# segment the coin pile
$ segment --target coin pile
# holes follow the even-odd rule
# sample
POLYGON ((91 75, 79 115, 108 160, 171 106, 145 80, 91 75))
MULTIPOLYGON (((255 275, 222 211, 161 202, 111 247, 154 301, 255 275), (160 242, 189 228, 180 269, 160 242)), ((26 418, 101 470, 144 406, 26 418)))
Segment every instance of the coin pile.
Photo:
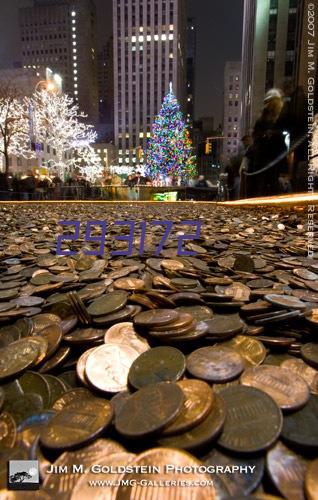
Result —
POLYGON ((0 214, 1 241, 0 246, 0 500, 17 498, 21 494, 7 490, 7 460, 30 459, 39 461, 41 482, 40 490, 31 494, 40 499, 104 499, 169 498, 220 500, 247 498, 263 499, 314 500, 318 495, 318 256, 309 259, 306 254, 306 213, 301 207, 294 210, 265 208, 233 209, 200 204, 151 205, 102 205, 92 204, 41 205, 40 214, 37 205, 5 205, 0 214), (58 220, 76 220, 79 212, 82 220, 106 220, 112 232, 102 256, 86 255, 86 251, 96 250, 99 243, 83 241, 85 236, 65 242, 65 248, 77 252, 69 256, 56 256, 56 237, 60 230, 58 220), (125 228, 114 225, 114 212, 117 220, 136 220, 136 241, 131 257, 111 255, 113 250, 125 249, 125 243, 112 237, 125 234, 125 228), (173 220, 176 233, 170 235, 160 255, 154 255, 164 233, 164 227, 148 225, 143 254, 139 255, 141 231, 137 221, 173 220), (190 231, 182 222, 190 219, 203 221, 200 239, 184 243, 184 250, 198 254, 178 256, 178 236, 190 231), (179 471, 167 470, 167 465, 181 467, 179 471), (139 466, 148 466, 147 473, 141 474, 139 466), (97 481, 113 481, 102 486, 97 481))

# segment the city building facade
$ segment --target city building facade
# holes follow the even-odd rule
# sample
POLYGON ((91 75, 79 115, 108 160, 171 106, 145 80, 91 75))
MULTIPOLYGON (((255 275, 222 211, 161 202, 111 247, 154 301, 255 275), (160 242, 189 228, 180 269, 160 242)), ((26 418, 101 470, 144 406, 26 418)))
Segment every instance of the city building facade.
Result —
POLYGON ((194 18, 188 18, 187 23, 187 89, 186 120, 187 124, 192 130, 194 118, 195 96, 195 75, 196 53, 196 27, 194 18))
POLYGON ((224 74, 224 107, 223 130, 224 139, 223 144, 223 160, 225 164, 229 161, 230 157, 238 155, 240 142, 241 100, 241 62, 237 61, 232 62, 226 62, 224 74))
POLYGON ((119 153, 118 163, 123 171, 133 167, 141 167, 144 162, 143 154, 146 149, 153 121, 160 109, 164 96, 168 93, 170 81, 174 92, 185 112, 186 68, 186 28, 187 24, 185 0, 113 0, 114 75, 114 126, 115 144, 119 153))
POLYGON ((51 68, 54 73, 60 74, 63 80, 63 91, 74 98, 80 109, 88 115, 88 120, 95 122, 98 118, 98 93, 97 70, 96 27, 96 11, 93 0, 34 0, 34 6, 21 8, 19 12, 22 63, 25 68, 37 68, 47 66, 51 68))
POLYGON ((300 82, 299 69, 301 65, 301 36, 304 11, 306 2, 302 0, 245 0, 244 10, 242 56, 242 134, 250 132, 263 106, 263 101, 266 91, 274 87, 284 90, 288 88, 296 89, 300 82))
POLYGON ((99 117, 101 123, 113 123, 114 119, 114 83, 113 60, 113 38, 111 35, 106 44, 104 44, 98 54, 98 87, 99 109, 99 117))

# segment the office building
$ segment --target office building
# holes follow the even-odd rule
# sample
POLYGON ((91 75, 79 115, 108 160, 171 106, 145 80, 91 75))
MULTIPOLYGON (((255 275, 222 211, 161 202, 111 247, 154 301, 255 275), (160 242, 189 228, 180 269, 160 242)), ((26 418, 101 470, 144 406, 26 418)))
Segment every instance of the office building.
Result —
POLYGON ((187 126, 188 124, 192 130, 194 118, 195 96, 195 74, 196 52, 196 27, 194 18, 188 18, 187 25, 187 90, 186 117, 187 126))
POLYGON ((109 37, 107 43, 103 45, 98 54, 98 88, 99 110, 100 123, 106 123, 113 124, 114 118, 114 89, 113 56, 113 37, 109 37))
POLYGON ((242 134, 250 131, 263 107, 263 101, 266 91, 273 87, 283 89, 291 88, 295 89, 300 83, 299 69, 301 65, 301 36, 305 5, 305 0, 245 0, 244 9, 242 59, 242 134))
POLYGON ((223 160, 225 164, 229 161, 230 157, 237 155, 239 151, 240 139, 240 126, 241 104, 241 62, 236 61, 234 62, 226 62, 224 76, 224 108, 223 131, 224 138, 223 145, 223 153, 224 157, 223 160))
POLYGON ((88 114, 88 121, 97 121, 98 117, 97 55, 96 48, 96 13, 95 6, 92 0, 34 0, 33 7, 20 8, 19 15, 22 57, 23 67, 28 68, 37 68, 47 66, 51 68, 53 72, 61 75, 63 79, 63 91, 73 97, 81 110, 88 114))
POLYGON ((150 136, 152 124, 161 107, 163 98, 169 92, 169 82, 172 82, 173 91, 185 111, 186 71, 186 30, 187 24, 185 0, 113 0, 114 75, 114 118, 115 144, 119 151, 118 163, 122 171, 127 171, 133 167, 142 165, 144 161, 143 153, 146 149, 147 141, 150 136))

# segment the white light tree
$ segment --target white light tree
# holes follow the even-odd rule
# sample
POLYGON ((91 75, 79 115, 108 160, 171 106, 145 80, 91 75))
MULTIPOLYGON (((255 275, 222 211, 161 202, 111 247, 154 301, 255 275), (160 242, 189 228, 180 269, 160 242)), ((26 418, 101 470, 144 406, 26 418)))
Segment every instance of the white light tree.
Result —
POLYGON ((33 158, 35 154, 31 147, 30 130, 30 119, 28 103, 19 97, 18 93, 8 84, 0 84, 0 153, 4 159, 4 172, 7 178, 9 170, 9 157, 12 155, 28 158, 33 158))
POLYGON ((82 121, 87 116, 78 110, 79 108, 72 98, 65 94, 44 89, 35 92, 33 96, 30 100, 30 105, 33 117, 33 131, 36 142, 45 144, 56 150, 56 160, 50 161, 50 167, 58 170, 60 176, 62 177, 67 167, 74 166, 79 166, 84 169, 86 163, 91 160, 94 151, 91 144, 95 142, 97 135, 92 126, 82 121))

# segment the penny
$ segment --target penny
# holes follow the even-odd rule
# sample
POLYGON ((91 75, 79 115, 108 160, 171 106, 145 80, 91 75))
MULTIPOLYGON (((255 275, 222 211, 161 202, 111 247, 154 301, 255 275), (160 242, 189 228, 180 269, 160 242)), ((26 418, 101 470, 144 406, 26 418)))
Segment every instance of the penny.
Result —
POLYGON ((16 298, 18 295, 18 289, 14 288, 15 289, 4 290, 0 290, 0 301, 5 301, 16 298))
POLYGON ((306 307, 306 303, 293 296, 281 295, 274 294, 264 295, 264 299, 271 303, 275 305, 292 309, 305 309, 306 307))
POLYGON ((248 287, 253 289, 256 288, 256 289, 261 288, 268 288, 272 287, 274 283, 273 281, 268 279, 264 279, 260 278, 261 279, 257 279, 249 281, 246 284, 248 287))
POLYGON ((86 362, 85 373, 88 382, 95 388, 105 392, 116 393, 127 389, 127 385, 128 373, 134 361, 139 355, 138 351, 127 345, 123 344, 110 344, 110 343, 96 348, 88 357, 86 362))
POLYGON ((10 448, 14 447, 16 439, 16 426, 15 422, 10 413, 4 411, 4 412, 0 413, 0 449, 10 448))
POLYGON ((31 307, 41 305, 44 303, 44 299, 41 297, 34 296, 30 296, 28 297, 20 297, 16 299, 13 300, 13 302, 17 305, 21 307, 31 307))
POLYGON ((311 342, 313 343, 308 343, 302 346, 300 352, 301 350, 301 355, 302 357, 307 363, 315 368, 318 368, 318 343, 315 343, 311 342))
POLYGON ((196 321, 204 321, 212 318, 213 314, 212 310, 208 307, 206 306, 202 306, 196 305, 194 306, 181 306, 176 308, 176 311, 180 313, 186 313, 191 314, 196 321))
POLYGON ((192 352, 187 359, 187 370, 192 376, 211 382, 220 383, 232 380, 238 377, 244 369, 244 360, 240 355, 233 350, 225 347, 203 347, 192 352))
POLYGON ((192 292, 179 292, 173 294, 169 296, 170 300, 174 302, 176 305, 180 305, 180 306, 184 305, 203 304, 204 302, 199 294, 192 292))
POLYGON ((214 481, 217 477, 224 484, 228 492, 228 496, 236 498, 240 495, 245 496, 255 490, 260 483, 261 483, 264 471, 264 458, 256 458, 244 457, 244 459, 232 457, 226 455, 215 449, 214 449, 203 457, 202 460, 206 466, 211 466, 216 469, 216 473, 210 473, 210 474, 214 481), (214 465, 226 467, 239 467, 230 472, 219 473, 217 467, 214 465), (244 462, 244 473, 239 472, 242 466, 242 462, 244 462))
MULTIPOLYGON (((134 471, 142 470, 142 466, 150 467, 155 465, 159 468, 160 472, 151 472, 146 475, 149 482, 146 493, 151 499, 162 500, 182 499, 183 500, 216 500, 214 487, 209 482, 209 478, 208 474, 196 472, 202 463, 191 455, 183 451, 166 448, 153 448, 143 452, 133 459, 130 465, 134 467, 134 471), (179 471, 188 471, 178 473, 178 483, 172 487, 162 488, 164 481, 168 481, 168 484, 172 484, 176 477, 174 467, 179 471), (197 484, 201 481, 205 484, 204 488, 199 488, 193 485, 197 484), (173 464, 172 470, 166 470, 166 464, 173 464)), ((125 473, 121 476, 122 486, 116 488, 117 492, 116 498, 119 500, 143 498, 144 493, 144 489, 140 482, 144 476, 139 471, 132 474, 125 473), (128 479, 132 479, 131 483, 128 479)))
POLYGON ((114 323, 127 321, 128 319, 132 318, 135 312, 135 307, 137 307, 138 306, 128 305, 127 306, 120 310, 114 313, 108 314, 104 316, 102 316, 94 317, 93 322, 95 325, 100 326, 106 326, 110 325, 114 323))
POLYGON ((83 344, 93 342, 100 339, 104 338, 104 330, 95 328, 85 328, 83 329, 77 329, 66 335, 64 335, 63 340, 73 345, 78 344, 83 344))
MULTIPOLYGON (((111 457, 124 452, 124 448, 117 443, 108 439, 104 439, 100 438, 92 443, 77 450, 63 452, 53 463, 57 470, 64 467, 71 471, 75 465, 79 471, 82 464, 84 470, 88 469, 93 464, 98 464, 100 459, 105 459, 105 456, 109 461, 111 457)), ((73 472, 63 476, 64 480, 62 482, 59 474, 45 474, 43 486, 50 496, 50 498, 54 498, 58 499, 67 498, 71 495, 81 476, 81 472, 73 472)), ((87 474, 82 475, 87 481, 87 474)))
POLYGON ((318 498, 318 483, 317 479, 318 475, 318 459, 314 459, 308 466, 305 476, 305 489, 308 500, 314 500, 318 498))
POLYGON ((167 325, 177 320, 180 317, 176 311, 169 309, 156 309, 154 310, 141 312, 134 317, 134 324, 138 326, 146 327, 150 328, 156 326, 167 325))
POLYGON ((280 493, 286 498, 293 500, 305 500, 304 491, 304 482, 307 465, 306 461, 301 456, 297 455, 292 451, 279 442, 267 453, 266 462, 268 472, 272 481, 280 493))
POLYGON ((282 432, 282 438, 285 442, 302 450, 307 450, 317 452, 318 448, 318 396, 312 395, 305 407, 298 411, 284 417, 284 420, 282 432))
POLYGON ((213 318, 206 320, 205 321, 208 326, 208 337, 213 336, 211 337, 219 338, 233 336, 239 333, 241 333, 245 325, 245 323, 240 319, 238 315, 214 315, 213 318))
POLYGON ((241 283, 233 283, 224 290, 224 294, 229 297, 232 297, 234 300, 239 301, 245 302, 249 301, 251 291, 249 287, 241 283))
POLYGON ((36 335, 35 333, 32 335, 40 336, 47 340, 48 341, 48 345, 47 358, 51 357, 57 350, 62 340, 63 335, 62 334, 62 330, 59 324, 55 323, 50 323, 48 326, 43 329, 39 331, 37 331, 36 335))
POLYGON ((90 315, 95 316, 103 316, 107 314, 115 312, 125 306, 127 301, 127 292, 120 290, 116 290, 118 291, 111 292, 101 296, 95 300, 88 306, 87 310, 90 315))
POLYGON ((202 381, 198 380, 183 380, 176 383, 182 390, 185 396, 184 404, 180 415, 167 427, 163 431, 162 435, 167 436, 184 432, 194 427, 204 420, 212 408, 212 404, 214 401, 214 395, 209 385, 202 381))
POLYGON ((304 379, 284 368, 268 365, 262 365, 252 368, 248 368, 242 375, 240 380, 242 385, 247 385, 251 387, 255 387, 265 392, 274 399, 280 408, 287 411, 298 409, 305 405, 309 399, 309 388, 304 379))
POLYGON ((266 350, 262 343, 252 338, 245 336, 241 335, 237 335, 236 337, 228 341, 221 343, 222 347, 228 347, 234 350, 240 354, 244 360, 246 367, 260 365, 264 360, 266 356, 266 350))
POLYGON ((34 361, 34 366, 38 366, 40 364, 46 359, 48 354, 49 344, 47 339, 38 335, 36 335, 29 338, 29 342, 33 343, 38 347, 39 353, 39 354, 35 362, 34 361))
POLYGON ((176 271, 184 269, 184 265, 182 262, 174 260, 164 259, 161 262, 161 267, 165 268, 163 269, 167 269, 170 271, 176 271))
POLYGON ((318 371, 307 365, 303 360, 294 358, 286 360, 281 363, 281 367, 291 371, 299 376, 304 379, 307 383, 312 394, 318 394, 318 371))
POLYGON ((295 275, 305 280, 313 281, 317 281, 318 279, 318 274, 312 272, 305 269, 299 268, 301 269, 294 269, 293 272, 295 275))
POLYGON ((73 402, 66 408, 60 411, 53 417, 45 428, 41 430, 40 437, 41 444, 45 447, 50 449, 63 450, 75 448, 81 445, 87 444, 95 439, 105 430, 110 423, 112 418, 112 408, 109 402, 103 399, 91 397, 83 401, 73 402))
POLYGON ((58 348, 58 349, 48 360, 43 363, 39 369, 40 374, 41 373, 47 373, 51 371, 63 363, 68 356, 70 352, 70 347, 68 346, 63 346, 58 348))
POLYGON ((174 330, 178 331, 183 328, 189 326, 192 322, 193 324, 193 318, 190 314, 186 313, 180 313, 178 318, 174 321, 168 324, 169 325, 157 326, 153 326, 151 329, 152 332, 164 332, 168 330, 170 331, 174 331, 174 330))
POLYGON ((0 386, 0 413, 1 411, 2 410, 5 397, 5 394, 2 388, 0 386))
POLYGON ((14 420, 17 425, 19 424, 28 417, 39 412, 43 411, 43 401, 40 395, 35 393, 24 393, 17 399, 14 397, 10 397, 6 398, 4 409, 6 412, 10 413, 14 420))
POLYGON ((111 343, 118 344, 125 344, 131 347, 139 353, 145 352, 150 349, 148 342, 143 338, 137 334, 134 328, 133 323, 127 322, 115 324, 107 330, 105 334, 104 339, 105 344, 111 343))
POLYGON ((148 436, 158 432, 174 420, 179 415, 182 410, 185 397, 183 391, 174 383, 161 382, 156 384, 149 384, 130 396, 126 399, 115 417, 115 426, 117 431, 124 436, 130 438, 138 438, 148 436))
POLYGON ((56 400, 52 406, 52 409, 56 411, 60 411, 64 409, 67 409, 68 406, 81 401, 81 400, 85 400, 92 396, 91 392, 88 389, 84 388, 74 388, 76 389, 71 389, 65 392, 60 398, 56 400))
POLYGON ((226 417, 223 431, 218 440, 218 445, 224 449, 234 453, 254 453, 263 451, 271 447, 279 437, 282 427, 283 420, 281 411, 273 399, 262 391, 251 387, 239 386, 223 389, 219 394, 225 402, 226 413, 226 417))
POLYGON ((165 381, 175 382, 181 378, 185 371, 186 363, 185 357, 181 351, 173 347, 165 347, 159 346, 142 353, 131 365, 128 376, 129 383, 136 389, 138 389, 149 384, 165 381))
POLYGON ((60 398, 66 391, 66 388, 62 381, 58 378, 52 375, 46 374, 45 373, 44 377, 49 386, 50 392, 50 399, 49 403, 48 408, 51 408, 56 400, 60 398))
POLYGON ((72 500, 80 500, 88 498, 96 499, 100 498, 115 499, 116 495, 115 490, 117 490, 116 486, 111 486, 112 484, 116 485, 120 484, 120 480, 121 474, 112 471, 124 470, 126 468, 130 467, 135 455, 124 451, 114 454, 110 454, 108 457, 104 456, 97 456, 95 460, 98 460, 98 465, 93 473, 90 468, 86 474, 79 477, 71 497, 72 500), (92 481, 96 481, 96 487, 91 488, 92 481))
POLYGON ((134 278, 119 278, 121 279, 117 279, 114 283, 114 288, 121 290, 140 290, 144 288, 145 287, 145 283, 143 280, 134 278))
POLYGON ((50 390, 49 385, 44 377, 38 373, 30 371, 26 371, 19 379, 19 383, 22 389, 26 393, 35 393, 40 395, 42 399, 43 403, 43 409, 48 408, 50 404, 50 390))
POLYGON ((32 318, 32 334, 35 335, 42 330, 52 325, 52 324, 56 324, 58 325, 61 321, 60 317, 54 314, 47 313, 45 314, 40 314, 32 318))
POLYGON ((21 374, 34 364, 39 354, 39 349, 37 345, 26 339, 22 339, 12 343, 6 347, 0 349, 0 381, 4 382, 16 377, 21 374))
POLYGON ((159 438, 158 442, 160 445, 192 451, 198 450, 212 441, 220 434, 224 425, 225 417, 225 408, 223 400, 219 396, 215 396, 210 413, 206 417, 206 418, 194 427, 183 433, 172 436, 164 436, 159 438))

